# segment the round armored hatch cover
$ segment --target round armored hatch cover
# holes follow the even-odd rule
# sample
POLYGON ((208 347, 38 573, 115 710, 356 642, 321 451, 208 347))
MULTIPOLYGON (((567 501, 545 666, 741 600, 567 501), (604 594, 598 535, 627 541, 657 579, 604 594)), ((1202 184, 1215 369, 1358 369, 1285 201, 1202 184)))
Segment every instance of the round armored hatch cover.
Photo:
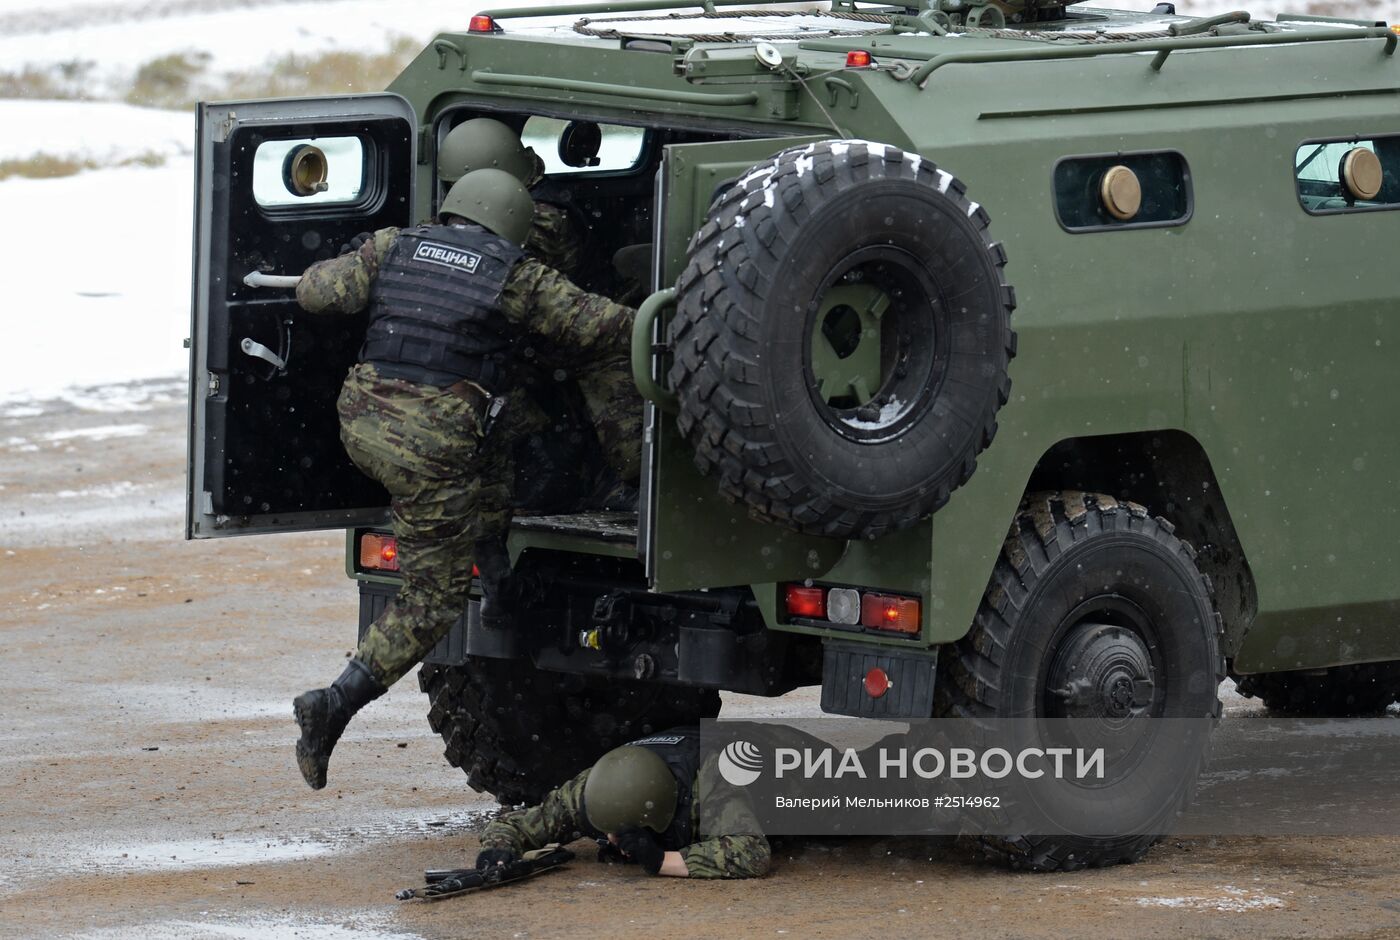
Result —
POLYGON ((1342 174, 1344 183, 1350 194, 1356 198, 1370 200, 1380 192, 1383 178, 1383 169, 1378 157, 1372 150, 1362 147, 1357 147, 1350 150, 1344 155, 1342 163, 1342 174))
POLYGON ((1132 170, 1122 165, 1114 165, 1104 173, 1100 187, 1100 195, 1107 212, 1116 219, 1126 221, 1135 217, 1140 210, 1142 197, 1141 188, 1138 178, 1132 170))

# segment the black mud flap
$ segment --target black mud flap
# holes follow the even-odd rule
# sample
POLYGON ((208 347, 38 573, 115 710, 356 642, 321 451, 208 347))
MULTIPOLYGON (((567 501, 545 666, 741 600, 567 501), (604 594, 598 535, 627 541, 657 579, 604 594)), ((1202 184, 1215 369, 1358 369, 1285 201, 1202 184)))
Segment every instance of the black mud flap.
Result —
MULTIPOLYGON (((513 631, 483 628, 479 614, 480 599, 470 598, 465 609, 447 633, 424 659, 425 663, 449 666, 461 665, 469 656, 508 659, 520 656, 518 637, 513 631)), ((397 585, 377 582, 361 581, 360 586, 360 603, 357 641, 362 641, 369 627, 383 612, 389 601, 397 592, 397 585)))
POLYGON ((926 719, 932 716, 937 650, 902 650, 853 642, 827 641, 824 645, 821 709, 827 713, 892 720, 926 719))

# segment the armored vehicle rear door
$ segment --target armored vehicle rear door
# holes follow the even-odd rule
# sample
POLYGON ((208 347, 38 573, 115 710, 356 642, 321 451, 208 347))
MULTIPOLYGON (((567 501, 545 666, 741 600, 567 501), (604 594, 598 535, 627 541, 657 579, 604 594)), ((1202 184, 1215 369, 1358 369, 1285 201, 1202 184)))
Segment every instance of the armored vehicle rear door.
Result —
MULTIPOLYGON (((751 519, 743 507, 729 504, 720 495, 715 481, 701 476, 694 466, 691 449, 676 430, 674 416, 649 406, 646 439, 646 498, 641 538, 649 575, 656 590, 674 590, 795 580, 816 576, 832 567, 845 549, 845 541, 800 535, 751 519)), ((674 284, 686 262, 686 244, 703 222, 712 198, 755 166, 782 150, 820 138, 767 139, 667 146, 658 178, 657 244, 658 284, 674 284)), ((653 374, 664 374, 665 363, 654 363, 653 374)))
POLYGON ((347 369, 354 362, 366 327, 363 316, 308 315, 297 306, 292 287, 276 283, 246 284, 248 275, 299 275, 313 262, 334 256, 359 232, 411 223, 416 117, 408 102, 394 94, 364 96, 201 105, 198 112, 188 480, 186 537, 193 538, 371 524, 385 518, 386 493, 352 466, 339 441, 335 401, 347 369))

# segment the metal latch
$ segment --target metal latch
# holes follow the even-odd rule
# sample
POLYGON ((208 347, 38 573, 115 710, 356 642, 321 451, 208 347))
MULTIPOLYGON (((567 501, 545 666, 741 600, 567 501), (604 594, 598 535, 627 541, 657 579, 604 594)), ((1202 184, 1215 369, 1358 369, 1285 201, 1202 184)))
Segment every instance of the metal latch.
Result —
POLYGON ((271 364, 280 372, 284 372, 286 368, 286 361, 264 345, 250 338, 245 337, 241 342, 240 347, 243 352, 252 357, 260 359, 271 364))

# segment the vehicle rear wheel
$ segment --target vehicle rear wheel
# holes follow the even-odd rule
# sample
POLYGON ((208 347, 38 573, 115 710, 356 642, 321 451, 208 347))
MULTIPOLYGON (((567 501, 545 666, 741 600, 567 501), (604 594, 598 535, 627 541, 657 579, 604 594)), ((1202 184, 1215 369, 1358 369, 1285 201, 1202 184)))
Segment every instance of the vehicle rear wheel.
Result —
POLYGON ((1270 710, 1301 716, 1342 717, 1378 714, 1400 698, 1400 661, 1332 667, 1321 674, 1290 672, 1248 675, 1240 678, 1236 684, 1240 693, 1248 697, 1259 697, 1270 710))
POLYGON ((528 661, 470 658, 462 665, 423 664, 419 676, 420 686, 430 699, 429 724, 444 739, 446 760, 466 773, 471 788, 492 794, 503 804, 533 803, 595 761, 603 753, 644 735, 716 716, 721 703, 715 690, 611 681, 605 682, 538 670, 528 661))
POLYGON ((1055 492, 1027 496, 1015 520, 969 634, 940 659, 936 713, 970 723, 981 739, 1001 748, 1013 743, 1004 738, 1029 728, 1019 746, 1045 746, 1065 727, 1075 736, 1114 740, 1103 780, 1066 782, 1048 796, 1032 797, 1009 778, 1006 804, 1035 807, 1025 831, 1014 814, 1002 832, 972 836, 987 856, 1016 868, 1063 871, 1139 860, 1188 803, 1208 754, 1209 734, 1221 715, 1218 687, 1224 676, 1219 623, 1208 578, 1195 566, 1193 549, 1173 535, 1172 525, 1136 505, 1098 494, 1055 492), (1112 807, 1112 830, 1087 833, 1075 823, 1044 825, 1044 820, 1104 820, 1112 807))
POLYGON ((753 169, 718 198, 691 243, 688 262, 677 283, 677 310, 670 333, 675 358, 669 377, 679 404, 678 424, 702 472, 718 476, 722 492, 759 517, 811 535, 872 538, 910 525, 939 508, 970 475, 996 430, 995 415, 1009 394, 1008 364, 1016 348, 1010 321, 1015 295, 1004 279, 1005 252, 989 237, 987 212, 966 196, 963 184, 919 155, 864 141, 825 141, 782 152, 769 164, 753 169))

